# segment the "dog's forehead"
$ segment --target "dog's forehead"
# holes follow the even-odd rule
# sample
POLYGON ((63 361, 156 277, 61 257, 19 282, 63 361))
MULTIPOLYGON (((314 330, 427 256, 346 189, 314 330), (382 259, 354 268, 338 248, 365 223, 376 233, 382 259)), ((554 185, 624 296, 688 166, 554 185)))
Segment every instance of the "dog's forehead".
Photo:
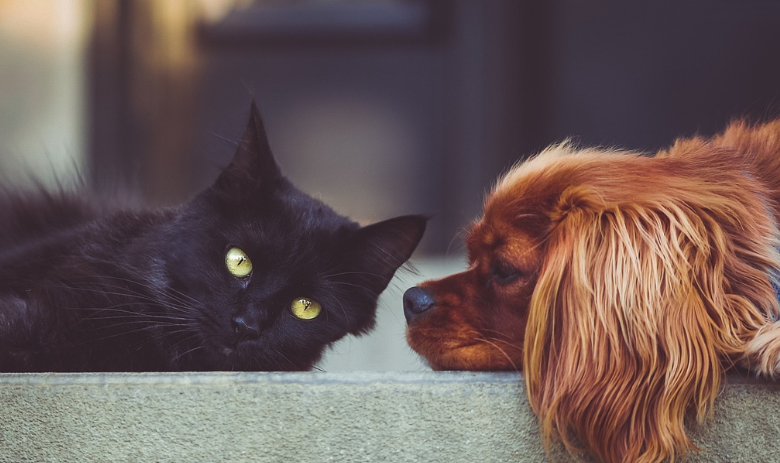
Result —
POLYGON ((471 249, 482 249, 495 251, 498 248, 508 248, 509 253, 513 249, 520 249, 529 246, 532 240, 524 231, 519 229, 510 222, 497 218, 489 221, 486 215, 482 220, 476 223, 468 237, 468 244, 471 249))
POLYGON ((495 235, 491 229, 482 220, 474 224, 468 236, 467 241, 472 245, 477 245, 488 246, 495 242, 495 235))
POLYGON ((479 222, 475 223, 469 235, 467 240, 470 248, 493 248, 501 242, 503 241, 505 234, 505 228, 502 224, 496 223, 486 220, 485 216, 479 222))

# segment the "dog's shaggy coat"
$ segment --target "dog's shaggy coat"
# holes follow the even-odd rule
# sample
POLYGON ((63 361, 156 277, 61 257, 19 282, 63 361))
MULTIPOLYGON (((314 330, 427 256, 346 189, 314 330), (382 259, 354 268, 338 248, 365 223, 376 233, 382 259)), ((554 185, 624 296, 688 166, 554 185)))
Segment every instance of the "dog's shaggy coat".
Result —
POLYGON ((777 222, 780 218, 780 120, 758 126, 736 121, 719 137, 684 139, 652 157, 632 153, 593 149, 577 150, 569 143, 553 146, 504 175, 487 199, 483 217, 474 225, 467 238, 470 267, 465 272, 420 285, 431 302, 407 311, 409 344, 436 369, 523 369, 531 406, 539 418, 546 443, 556 436, 572 451, 583 449, 606 463, 675 461, 695 446, 686 435, 685 418, 689 413, 700 422, 710 416, 726 370, 738 365, 768 378, 780 375, 780 308, 774 282, 780 263, 777 222))

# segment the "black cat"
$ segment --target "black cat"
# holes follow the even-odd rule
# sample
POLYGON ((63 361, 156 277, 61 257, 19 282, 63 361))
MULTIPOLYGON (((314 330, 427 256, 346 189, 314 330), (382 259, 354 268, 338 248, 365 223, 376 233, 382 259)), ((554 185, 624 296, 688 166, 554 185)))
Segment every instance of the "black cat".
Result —
POLYGON ((373 328, 378 295, 385 289, 398 267, 408 259, 424 233, 426 218, 406 215, 362 228, 294 187, 280 172, 270 150, 260 117, 253 103, 249 125, 233 159, 212 186, 181 207, 161 210, 110 210, 81 195, 64 193, 5 194, 0 197, 0 371, 165 371, 188 370, 304 370, 313 367, 326 347, 349 333, 361 334, 373 328))

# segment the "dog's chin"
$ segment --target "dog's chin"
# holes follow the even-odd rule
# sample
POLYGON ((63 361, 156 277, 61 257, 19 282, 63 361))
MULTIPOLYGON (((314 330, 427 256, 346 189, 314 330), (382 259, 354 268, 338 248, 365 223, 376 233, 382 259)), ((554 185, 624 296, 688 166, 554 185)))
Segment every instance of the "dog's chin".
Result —
POLYGON ((410 328, 407 332, 407 340, 412 349, 425 359, 432 370, 439 371, 522 371, 522 351, 510 357, 508 353, 494 347, 489 342, 479 341, 435 340, 428 337, 416 336, 414 329, 410 328))

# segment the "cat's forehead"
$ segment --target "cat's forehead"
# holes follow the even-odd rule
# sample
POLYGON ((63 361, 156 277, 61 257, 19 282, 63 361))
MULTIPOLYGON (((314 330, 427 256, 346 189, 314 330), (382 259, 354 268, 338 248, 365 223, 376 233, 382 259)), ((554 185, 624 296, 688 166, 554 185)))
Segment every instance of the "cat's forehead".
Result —
POLYGON ((297 190, 293 190, 288 193, 274 198, 273 203, 260 214, 258 220, 283 227, 293 232, 303 232, 325 234, 347 228, 357 228, 357 224, 336 212, 326 204, 297 190))
POLYGON ((310 249, 316 249, 323 254, 344 238, 359 229, 359 225, 334 211, 331 207, 299 190, 288 182, 284 182, 272 192, 264 194, 248 195, 242 197, 228 196, 209 190, 191 205, 190 214, 207 227, 212 228, 212 232, 233 245, 262 249, 268 253, 277 253, 299 254, 310 249))
POLYGON ((309 248, 324 246, 353 232, 360 227, 356 223, 338 214, 325 204, 308 197, 299 195, 293 197, 277 198, 261 207, 250 208, 231 215, 223 226, 227 232, 242 239, 268 247, 273 247, 291 252, 300 253, 309 248))

